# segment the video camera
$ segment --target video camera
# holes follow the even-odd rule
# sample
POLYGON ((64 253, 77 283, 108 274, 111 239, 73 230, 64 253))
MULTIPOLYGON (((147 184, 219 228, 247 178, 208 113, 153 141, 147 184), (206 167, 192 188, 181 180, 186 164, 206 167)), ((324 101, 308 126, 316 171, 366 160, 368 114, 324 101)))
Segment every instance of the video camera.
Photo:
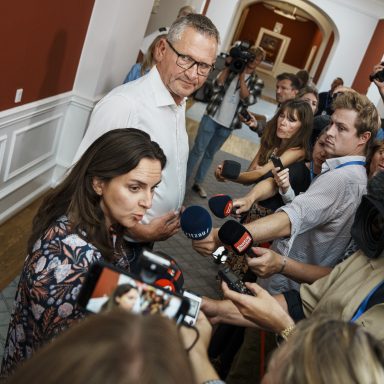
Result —
MULTIPOLYGON (((378 80, 380 82, 384 82, 384 70, 381 70, 373 74, 370 74, 369 78, 371 82, 374 80, 378 80)), ((381 62, 381 65, 384 66, 384 62, 381 62)))
POLYGON ((229 66, 229 70, 237 74, 242 72, 247 64, 249 62, 254 60, 255 56, 250 50, 250 43, 243 41, 236 43, 229 51, 229 56, 233 58, 229 66))

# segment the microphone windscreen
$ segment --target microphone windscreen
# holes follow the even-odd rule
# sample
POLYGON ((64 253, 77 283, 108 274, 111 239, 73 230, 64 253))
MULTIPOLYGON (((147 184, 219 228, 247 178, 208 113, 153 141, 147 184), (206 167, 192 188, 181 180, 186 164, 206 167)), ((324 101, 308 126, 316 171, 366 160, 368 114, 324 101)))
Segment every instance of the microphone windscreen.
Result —
POLYGON ((191 239, 198 240, 202 240, 208 236, 212 228, 212 220, 210 215, 208 211, 204 208, 200 206, 195 205, 189 207, 185 209, 180 218, 180 224, 183 231, 186 236, 191 239))
POLYGON ((225 160, 223 163, 221 174, 224 178, 234 180, 238 178, 240 174, 241 170, 241 165, 239 162, 231 160, 225 160))
POLYGON ((223 218, 227 217, 231 212, 233 207, 233 202, 230 196, 222 194, 218 194, 211 197, 208 202, 209 207, 211 211, 216 217, 223 218))
POLYGON ((250 249, 253 243, 253 239, 250 233, 243 225, 238 222, 234 220, 229 220, 224 223, 218 232, 218 236, 222 243, 231 247, 232 250, 237 254, 241 255, 247 252, 248 249, 250 249))

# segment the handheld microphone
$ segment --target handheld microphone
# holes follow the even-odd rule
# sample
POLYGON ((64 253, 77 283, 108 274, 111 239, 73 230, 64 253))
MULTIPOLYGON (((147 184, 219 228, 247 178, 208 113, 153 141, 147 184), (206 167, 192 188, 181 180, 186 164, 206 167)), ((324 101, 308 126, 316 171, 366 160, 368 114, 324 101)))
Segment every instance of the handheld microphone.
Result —
POLYGON ((196 240, 201 240, 207 237, 211 231, 212 227, 212 220, 210 215, 208 211, 204 208, 200 206, 194 205, 185 209, 180 218, 180 224, 183 231, 186 236, 191 239, 196 240))
POLYGON ((221 227, 218 232, 218 236, 222 243, 230 247, 236 254, 241 255, 245 254, 252 246, 253 242, 253 239, 250 233, 243 225, 238 222, 234 220, 227 220, 221 227))
POLYGON ((227 195, 222 194, 218 194, 211 197, 208 202, 209 207, 211 211, 216 217, 223 218, 227 217, 231 212, 233 207, 233 202, 231 197, 227 195))
POLYGON ((225 160, 223 163, 222 171, 221 172, 221 176, 227 179, 234 180, 238 178, 240 174, 241 170, 241 165, 239 162, 231 160, 225 160))

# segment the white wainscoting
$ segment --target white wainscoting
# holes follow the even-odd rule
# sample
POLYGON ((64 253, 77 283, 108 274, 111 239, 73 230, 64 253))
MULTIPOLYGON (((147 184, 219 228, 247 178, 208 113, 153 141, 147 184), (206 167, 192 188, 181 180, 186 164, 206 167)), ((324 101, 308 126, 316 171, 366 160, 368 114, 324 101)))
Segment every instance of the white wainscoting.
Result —
POLYGON ((8 219, 54 185, 67 170, 84 134, 94 102, 72 92, 63 94, 1 112, 0 113, 0 224, 8 219))

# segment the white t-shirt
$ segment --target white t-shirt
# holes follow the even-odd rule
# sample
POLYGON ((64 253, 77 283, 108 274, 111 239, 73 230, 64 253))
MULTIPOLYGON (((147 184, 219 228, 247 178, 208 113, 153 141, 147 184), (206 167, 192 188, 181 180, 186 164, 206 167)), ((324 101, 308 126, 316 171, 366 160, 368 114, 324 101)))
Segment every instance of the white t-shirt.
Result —
POLYGON ((147 223, 156 217, 161 216, 170 211, 179 209, 182 205, 185 193, 186 175, 186 167, 189 151, 187 134, 185 124, 185 99, 181 104, 177 105, 161 79, 158 71, 155 65, 148 74, 132 82, 117 87, 104 97, 94 108, 87 131, 75 156, 75 160, 79 159, 86 149, 100 136, 111 129, 122 128, 135 128, 145 131, 150 135, 152 140, 157 142, 163 150, 167 158, 167 162, 162 174, 162 180, 155 192, 152 207, 147 212, 142 222, 147 223))
MULTIPOLYGON (((225 93, 222 101, 218 109, 212 119, 219 124, 223 126, 228 128, 230 127, 237 109, 240 98, 239 76, 237 74, 232 80, 225 93)), ((246 73, 245 78, 245 82, 250 75, 246 73)))

